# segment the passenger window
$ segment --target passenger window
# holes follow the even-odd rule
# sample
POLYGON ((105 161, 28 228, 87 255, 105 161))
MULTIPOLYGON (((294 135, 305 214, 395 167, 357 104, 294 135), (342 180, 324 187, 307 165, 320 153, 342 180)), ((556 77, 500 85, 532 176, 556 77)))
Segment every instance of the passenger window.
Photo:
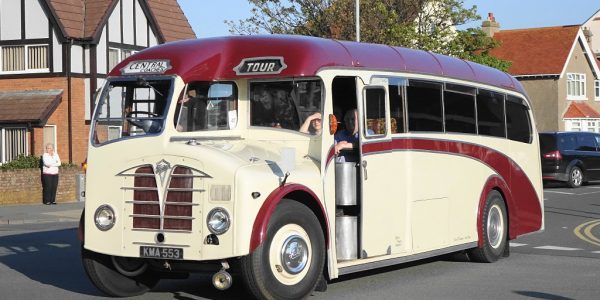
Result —
POLYGON ((409 131, 418 131, 443 132, 442 101, 442 84, 416 80, 410 80, 407 89, 407 101, 408 123, 409 131))
POLYGON ((366 136, 386 135, 387 124, 385 118, 386 113, 385 106, 385 90, 380 88, 366 88, 365 91, 365 100, 366 136))
POLYGON ((479 90, 477 97, 478 133, 481 135, 485 135, 499 137, 506 137, 505 129, 504 106, 504 95, 502 94, 484 90, 479 90))
POLYGON ((404 127, 404 119, 403 115, 404 111, 403 96, 403 88, 406 84, 406 80, 402 79, 392 78, 388 87, 389 92, 388 97, 389 98, 391 131, 392 134, 397 133, 401 133, 405 132, 404 127), (397 83, 392 81, 398 81, 397 83))
POLYGON ((594 138, 591 134, 581 134, 577 136, 577 150, 580 151, 596 151, 596 142, 594 138))
POLYGON ((188 86, 185 94, 181 96, 177 106, 178 115, 176 126, 176 130, 183 132, 211 130, 225 130, 234 128, 237 124, 237 92, 234 84, 229 83, 197 82, 192 82, 188 86))
POLYGON ((475 117, 475 90, 469 87, 450 84, 446 84, 446 88, 444 92, 444 105, 445 131, 448 132, 469 133, 476 134, 477 132, 475 117))
POLYGON ((512 96, 508 96, 506 103, 506 117, 508 138, 512 140, 527 143, 531 143, 531 124, 529 119, 528 108, 524 104, 522 99, 512 96))
MULTIPOLYGON (((295 130, 299 130, 301 125, 309 117, 322 112, 322 97, 321 82, 316 80, 307 80, 305 81, 295 81, 256 82, 250 84, 250 104, 251 108, 250 125, 295 130)), ((307 131, 312 134, 316 134, 321 132, 321 128, 312 128, 307 131)), ((321 123, 319 118, 318 126, 320 127, 321 123)))

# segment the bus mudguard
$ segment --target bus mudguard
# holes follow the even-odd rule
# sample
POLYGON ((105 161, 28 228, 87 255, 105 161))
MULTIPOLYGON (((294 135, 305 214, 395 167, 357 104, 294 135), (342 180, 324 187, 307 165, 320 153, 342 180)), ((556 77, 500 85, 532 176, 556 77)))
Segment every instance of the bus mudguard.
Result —
POLYGON ((517 222, 511 222, 515 216, 511 208, 512 198, 511 190, 509 189, 508 185, 501 177, 493 175, 489 177, 486 183, 483 188, 480 198, 477 214, 477 224, 478 244, 479 248, 484 246, 483 231, 483 212, 488 194, 493 190, 497 190, 501 193, 504 198, 505 204, 507 210, 508 228, 508 235, 510 240, 516 238, 513 228, 510 227, 517 222))
POLYGON ((323 227, 324 235, 326 243, 326 247, 329 248, 329 225, 325 210, 321 202, 314 192, 305 186, 300 184, 288 184, 277 188, 270 193, 261 207, 255 219, 251 235, 249 252, 252 252, 263 242, 266 236, 269 221, 271 216, 282 199, 291 194, 298 193, 306 195, 308 196, 303 199, 298 199, 291 197, 296 200, 306 200, 301 202, 309 206, 313 206, 317 205, 320 209, 320 215, 317 213, 317 217, 320 221, 323 227), (309 204, 305 202, 309 200, 309 204))

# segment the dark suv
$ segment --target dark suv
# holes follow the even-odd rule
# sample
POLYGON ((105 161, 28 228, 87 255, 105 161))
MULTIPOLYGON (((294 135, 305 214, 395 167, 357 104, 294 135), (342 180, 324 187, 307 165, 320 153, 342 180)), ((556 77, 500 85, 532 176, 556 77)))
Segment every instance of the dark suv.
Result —
POLYGON ((541 162, 544 181, 560 181, 565 182, 572 188, 578 187, 590 180, 600 179, 600 134, 588 132, 554 132, 550 133, 540 133, 541 162))

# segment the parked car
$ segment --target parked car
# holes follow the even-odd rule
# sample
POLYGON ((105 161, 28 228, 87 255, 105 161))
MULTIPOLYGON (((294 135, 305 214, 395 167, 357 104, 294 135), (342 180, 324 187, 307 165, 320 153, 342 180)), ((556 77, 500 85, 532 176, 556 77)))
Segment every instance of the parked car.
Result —
POLYGON ((540 139, 541 161, 543 177, 543 181, 558 181, 565 182, 570 187, 575 188, 580 186, 588 181, 600 179, 600 134, 588 132, 551 132, 549 133, 540 133, 540 139))

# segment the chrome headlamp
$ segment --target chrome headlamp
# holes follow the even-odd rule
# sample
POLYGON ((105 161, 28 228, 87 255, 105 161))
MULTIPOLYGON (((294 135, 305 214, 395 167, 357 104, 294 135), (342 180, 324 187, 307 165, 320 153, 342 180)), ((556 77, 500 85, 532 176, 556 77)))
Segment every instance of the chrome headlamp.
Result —
POLYGON ((114 211, 109 205, 103 205, 98 207, 94 215, 95 224, 98 229, 102 231, 106 231, 110 229, 114 226, 116 219, 114 211))
POLYGON ((220 235, 224 233, 229 229, 231 221, 229 215, 225 209, 220 207, 212 209, 209 213, 207 217, 207 226, 210 232, 217 235, 220 235))

